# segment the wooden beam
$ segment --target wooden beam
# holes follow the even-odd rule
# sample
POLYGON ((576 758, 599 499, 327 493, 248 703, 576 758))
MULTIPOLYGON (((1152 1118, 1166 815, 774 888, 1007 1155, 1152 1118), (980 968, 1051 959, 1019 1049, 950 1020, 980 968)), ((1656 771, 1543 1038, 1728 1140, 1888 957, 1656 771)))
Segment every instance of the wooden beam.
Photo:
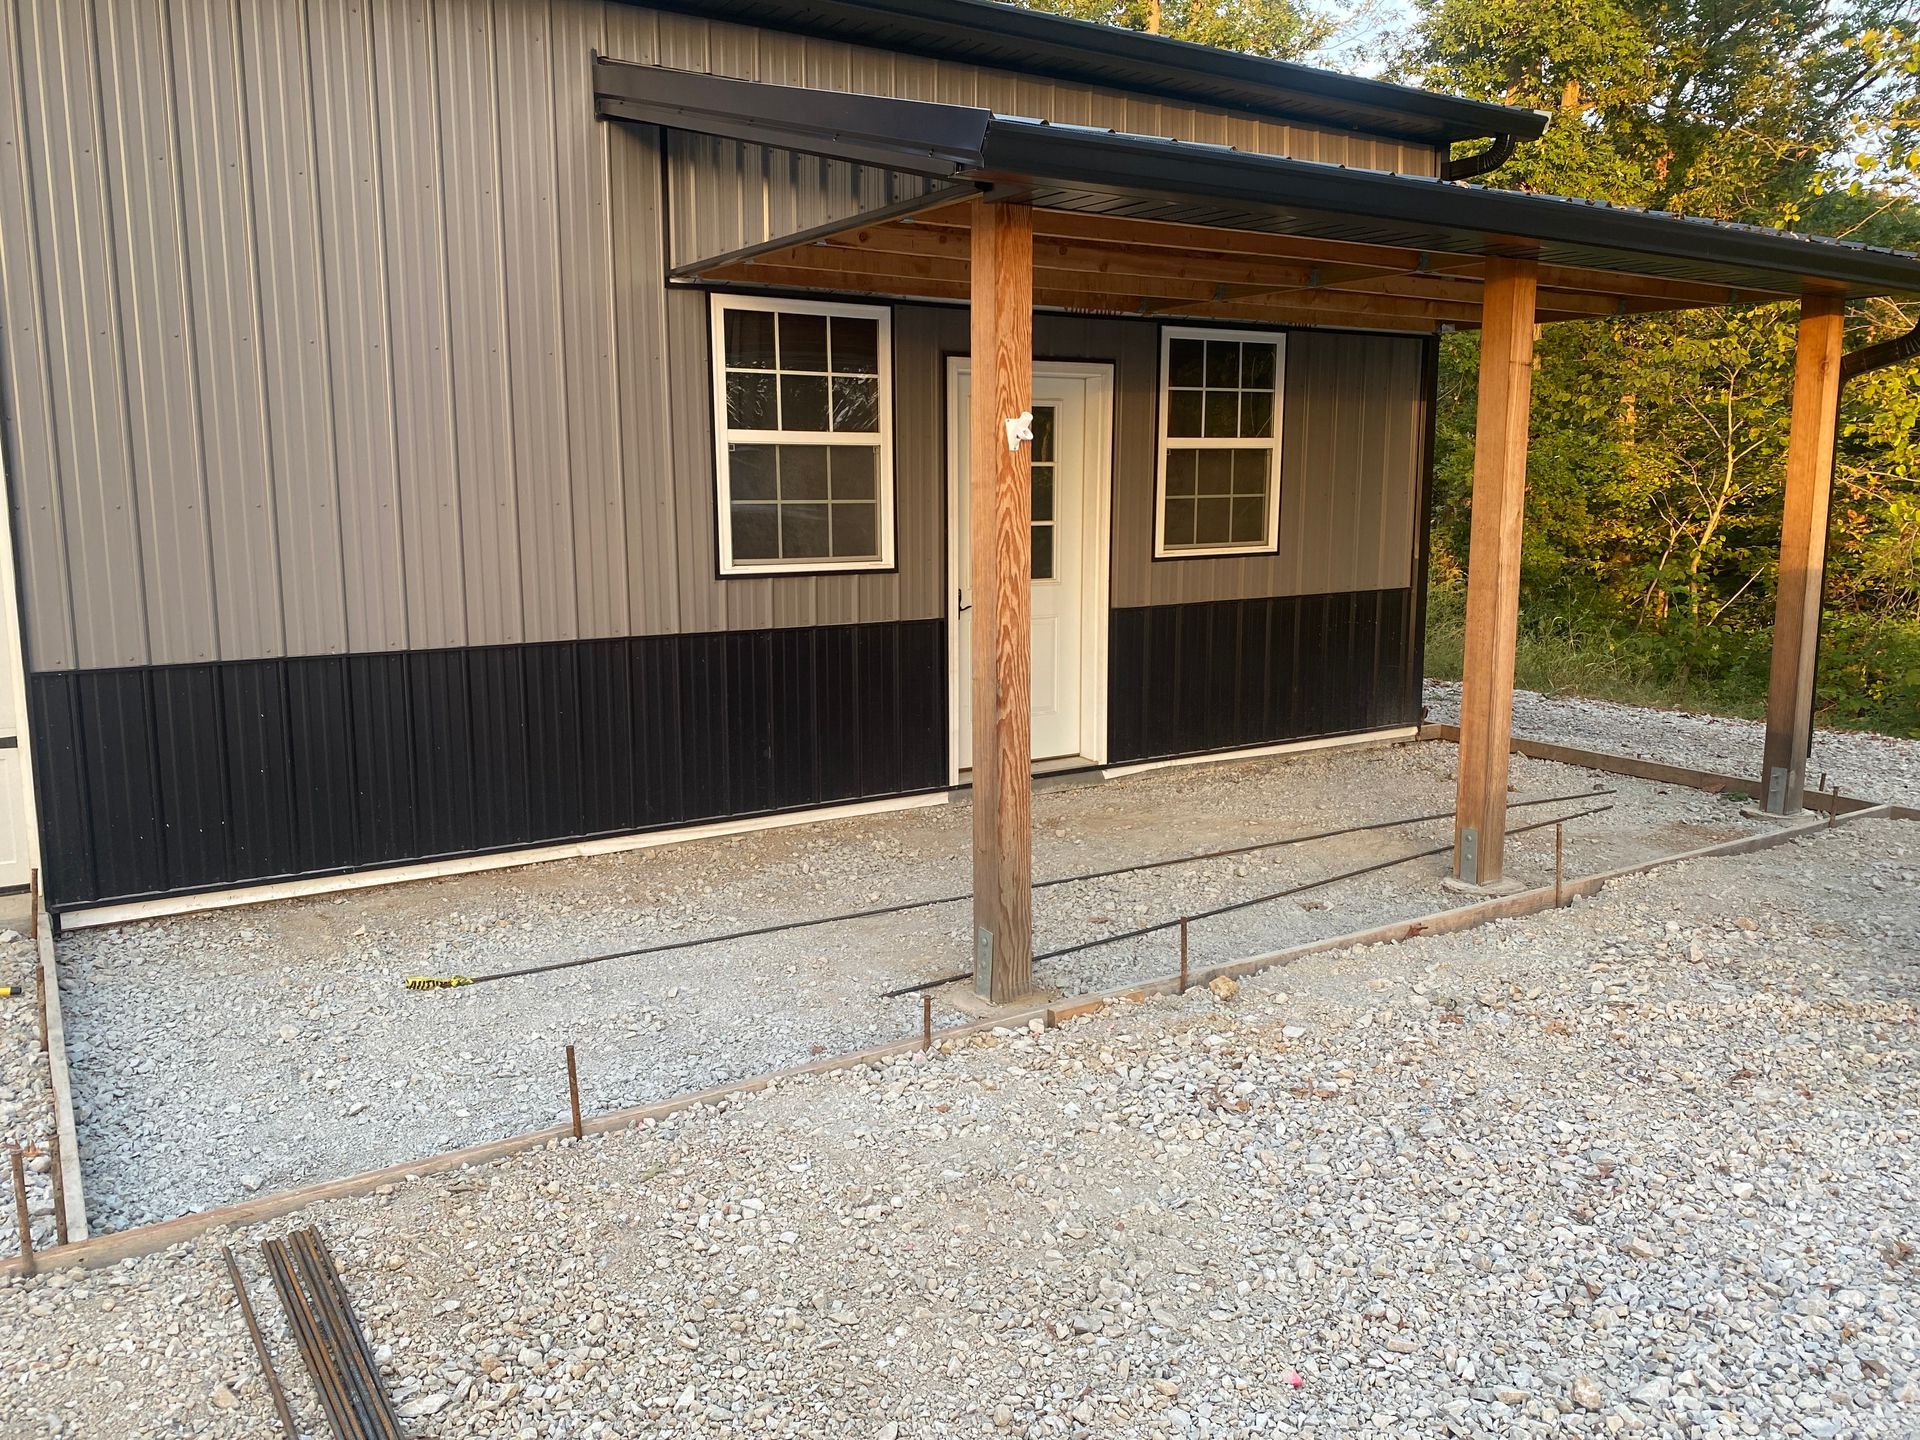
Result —
MULTIPOLYGON (((788 289, 809 289, 910 299, 970 301, 969 281, 905 276, 858 276, 756 263, 718 269, 703 278, 733 284, 758 285, 788 289)), ((1439 321, 1358 310, 1264 305, 1195 305, 1180 301, 1181 313, 1206 318, 1236 319, 1256 323, 1375 329, 1411 333, 1432 333, 1439 321)), ((1136 317, 1156 312, 1159 303, 1151 297, 1090 291, 1083 287, 1077 290, 1035 288, 1034 303, 1037 308, 1088 314, 1136 317)), ((1450 322, 1466 328, 1475 325, 1478 320, 1457 319, 1450 322)))
POLYGON ((1802 811, 1808 755, 1839 394, 1845 301, 1837 295, 1811 294, 1802 299, 1795 364, 1761 788, 1763 809, 1778 816, 1802 811))
POLYGON ((996 1006, 1012 1003, 1031 991, 1031 577, 1030 442, 1010 444, 1008 422, 1032 411, 1033 214, 1030 204, 978 200, 972 207, 970 551, 972 682, 972 792, 974 843, 974 967, 976 992, 996 1006))
POLYGON ((1498 884, 1503 874, 1508 766, 1538 266, 1532 259, 1493 258, 1486 266, 1473 481, 1454 860, 1454 877, 1477 887, 1498 884))

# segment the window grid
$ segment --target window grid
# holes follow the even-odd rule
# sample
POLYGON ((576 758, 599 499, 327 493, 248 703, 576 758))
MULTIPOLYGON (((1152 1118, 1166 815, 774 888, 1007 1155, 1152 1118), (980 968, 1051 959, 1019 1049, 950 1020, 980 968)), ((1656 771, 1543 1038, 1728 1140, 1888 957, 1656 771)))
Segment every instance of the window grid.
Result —
POLYGON ((1034 437, 1031 453, 1031 545, 1030 564, 1031 578, 1035 580, 1052 580, 1055 573, 1055 418, 1055 406, 1036 405, 1033 410, 1034 437))
POLYGON ((1269 332, 1169 328, 1163 332, 1156 557, 1180 557, 1271 550, 1276 542, 1278 511, 1277 437, 1284 336, 1269 332))
POLYGON ((892 484, 887 426, 889 312, 883 307, 723 296, 714 298, 714 358, 719 455, 717 467, 723 573, 742 574, 885 568, 890 565, 892 484))

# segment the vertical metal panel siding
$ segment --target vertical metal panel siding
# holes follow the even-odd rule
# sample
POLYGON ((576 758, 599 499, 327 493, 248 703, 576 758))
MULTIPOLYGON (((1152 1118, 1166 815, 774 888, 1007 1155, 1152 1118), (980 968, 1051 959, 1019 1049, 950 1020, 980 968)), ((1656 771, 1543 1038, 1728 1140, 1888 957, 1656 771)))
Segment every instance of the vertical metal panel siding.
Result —
POLYGON ((933 183, 926 178, 715 137, 669 132, 667 142, 671 261, 675 265, 722 255, 784 235, 792 235, 926 193, 933 183))
MULTIPOLYGON (((1432 171, 1433 151, 804 38, 586 0, 0 0, 0 300, 6 336, 0 371, 32 669, 86 669, 937 615, 943 612, 941 455, 909 456, 909 421, 900 423, 899 574, 719 583, 715 575, 705 320, 686 300, 669 316, 659 135, 590 118, 590 51, 754 78, 952 101, 1359 164, 1432 171)), ((754 236, 884 202, 896 192, 870 172, 761 153, 757 168, 677 167, 693 203, 673 214, 676 231, 754 236)), ((942 406, 937 373, 929 395, 896 394, 901 407, 942 406)), ((1121 407, 1134 464, 1136 407, 1121 407)))
POLYGON ((1282 439, 1280 536, 1276 555, 1153 561, 1158 339, 1150 356, 1122 358, 1115 480, 1113 605, 1123 607, 1404 587, 1411 584, 1425 403, 1420 339, 1313 331, 1288 333, 1282 439))

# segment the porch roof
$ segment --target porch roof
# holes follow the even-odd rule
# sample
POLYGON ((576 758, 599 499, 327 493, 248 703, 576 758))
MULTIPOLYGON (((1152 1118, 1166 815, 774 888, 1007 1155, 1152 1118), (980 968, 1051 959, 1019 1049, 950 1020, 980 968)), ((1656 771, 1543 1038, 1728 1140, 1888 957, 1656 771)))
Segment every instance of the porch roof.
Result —
POLYGON ((738 24, 754 25, 918 56, 1121 90, 1437 145, 1486 137, 1535 138, 1543 131, 1546 117, 1534 111, 1338 73, 1328 69, 1211 47, 989 0, 644 0, 650 6, 738 24))
MULTIPOLYGON (((1854 242, 1552 196, 1249 153, 1227 147, 1045 122, 980 109, 727 79, 605 59, 596 61, 598 108, 603 115, 932 177, 957 188, 920 203, 926 207, 985 188, 1032 201, 1038 240, 1069 249, 1037 256, 1036 303, 1080 309, 1285 320, 1280 311, 1306 312, 1321 323, 1385 322, 1409 329, 1478 322, 1478 264, 1489 256, 1532 256, 1541 263, 1542 320, 1827 295, 1920 294, 1920 256, 1854 242)), ((942 242, 938 211, 854 217, 837 233, 780 237, 748 252, 703 258, 681 267, 683 273, 733 282, 965 298, 964 220, 954 216, 952 239, 942 242), (847 251, 872 256, 863 267, 847 251)))

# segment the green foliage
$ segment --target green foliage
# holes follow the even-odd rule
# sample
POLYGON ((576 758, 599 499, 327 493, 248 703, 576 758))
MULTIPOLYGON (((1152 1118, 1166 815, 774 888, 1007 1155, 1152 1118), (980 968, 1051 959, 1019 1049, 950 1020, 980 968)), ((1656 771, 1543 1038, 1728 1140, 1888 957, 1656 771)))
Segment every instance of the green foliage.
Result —
MULTIPOLYGON (((1606 610, 1535 607, 1523 612, 1516 653, 1516 685, 1546 694, 1607 699, 1629 704, 1758 718, 1764 713, 1771 640, 1764 630, 1692 625, 1680 620, 1658 629, 1637 626, 1606 610)), ((1920 738, 1920 622, 1843 614, 1829 615, 1822 631, 1820 677, 1816 695, 1816 719, 1823 726, 1865 729, 1920 738)), ((1460 679, 1464 644, 1464 588, 1443 580, 1431 587, 1427 616, 1426 673, 1435 679, 1460 679)))
MULTIPOLYGON (((1540 686, 1752 713, 1764 700, 1794 344, 1792 308, 1770 304, 1548 325, 1537 343, 1523 574, 1522 669, 1540 686)), ((1910 249, 1920 242, 1920 217, 1910 199, 1920 162, 1920 45, 1913 26, 1876 0, 1427 0, 1399 73, 1432 86, 1549 111, 1548 133, 1486 182, 1821 232, 1910 249)), ((1837 453, 1821 681, 1823 713, 1831 723, 1877 723, 1907 734, 1920 720, 1920 363, 1865 376, 1845 391, 1837 453)), ((1443 584, 1460 576, 1467 551, 1477 338, 1460 334, 1445 341, 1437 434, 1434 572, 1443 584)), ((1850 345, 1905 331, 1913 315, 1881 300, 1850 316, 1850 345)))
POLYGON ((1150 30, 1185 41, 1276 58, 1297 58, 1324 44, 1337 28, 1327 15, 1290 0, 1153 0, 1023 0, 1027 7, 1136 30, 1150 30))

